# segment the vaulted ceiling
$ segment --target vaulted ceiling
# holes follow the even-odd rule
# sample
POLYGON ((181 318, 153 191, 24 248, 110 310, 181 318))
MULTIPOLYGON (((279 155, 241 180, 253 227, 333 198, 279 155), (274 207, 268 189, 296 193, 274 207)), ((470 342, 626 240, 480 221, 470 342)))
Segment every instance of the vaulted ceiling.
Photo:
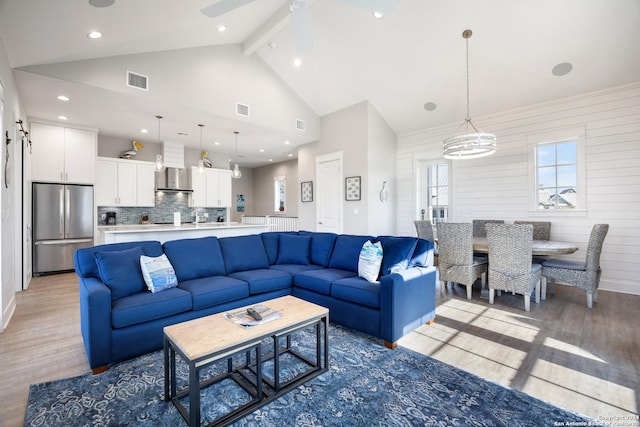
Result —
POLYGON ((0 0, 0 37, 15 76, 24 109, 29 116, 55 121, 63 113, 71 123, 98 128, 101 134, 141 140, 140 130, 150 128, 150 140, 157 139, 155 114, 163 114, 162 139, 177 140, 195 148, 200 144, 198 123, 204 123, 205 144, 220 141, 219 151, 233 152, 233 129, 241 132, 239 149, 253 165, 286 159, 300 145, 320 138, 317 118, 362 101, 369 101, 397 134, 462 121, 466 113, 466 62, 463 29, 474 30, 469 45, 470 109, 473 118, 640 80, 640 0, 399 0, 393 12, 378 20, 368 11, 343 0, 308 0, 313 48, 307 52, 296 52, 287 0, 256 0, 213 19, 199 12, 217 0, 116 0, 110 7, 94 7, 86 0, 0 0), (149 92, 126 88, 124 73, 128 68, 149 76, 149 92), (233 102, 247 102, 253 113, 248 117, 236 117, 233 102), (554 66, 569 62, 573 69, 563 77, 552 74, 554 66), (71 101, 62 103, 54 98, 63 91, 71 92, 71 101), (103 32, 103 38, 94 41, 85 35, 94 29, 103 32), (295 129, 295 119, 302 119, 308 124, 306 132, 295 129), (435 109, 426 111, 424 104, 433 102, 435 109), (301 59, 301 67, 291 65, 294 58, 301 59))

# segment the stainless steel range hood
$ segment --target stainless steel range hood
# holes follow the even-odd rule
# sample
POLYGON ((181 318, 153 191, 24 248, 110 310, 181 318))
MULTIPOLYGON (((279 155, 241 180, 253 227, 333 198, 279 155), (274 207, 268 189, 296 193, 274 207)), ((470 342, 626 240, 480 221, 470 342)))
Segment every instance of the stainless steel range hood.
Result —
POLYGON ((156 182, 156 191, 171 192, 193 192, 189 174, 186 169, 172 168, 167 167, 164 172, 156 172, 155 176, 156 182))

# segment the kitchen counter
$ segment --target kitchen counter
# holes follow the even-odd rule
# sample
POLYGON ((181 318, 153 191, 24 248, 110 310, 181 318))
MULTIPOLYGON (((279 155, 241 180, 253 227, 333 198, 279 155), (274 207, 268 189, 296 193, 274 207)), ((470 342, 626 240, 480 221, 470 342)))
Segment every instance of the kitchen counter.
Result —
POLYGON ((186 238, 194 238, 210 236, 223 237, 256 234, 269 231, 269 225, 256 225, 232 223, 200 223, 199 224, 187 223, 176 226, 169 224, 140 224, 108 226, 98 226, 98 230, 100 237, 100 243, 114 243, 147 240, 156 240, 162 242, 186 238))

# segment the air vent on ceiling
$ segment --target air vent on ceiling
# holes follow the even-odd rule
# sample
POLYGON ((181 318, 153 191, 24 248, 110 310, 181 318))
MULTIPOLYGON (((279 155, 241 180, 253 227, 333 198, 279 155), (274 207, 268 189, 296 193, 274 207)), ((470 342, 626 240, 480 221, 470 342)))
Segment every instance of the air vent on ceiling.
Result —
POLYGON ((236 114, 241 116, 248 117, 249 117, 249 106, 244 104, 238 103, 236 103, 236 114))
POLYGON ((129 71, 127 71, 127 86, 137 88, 143 90, 148 90, 148 76, 143 75, 129 71))
POLYGON ((302 120, 298 119, 296 119, 296 129, 300 131, 306 131, 306 122, 302 120))

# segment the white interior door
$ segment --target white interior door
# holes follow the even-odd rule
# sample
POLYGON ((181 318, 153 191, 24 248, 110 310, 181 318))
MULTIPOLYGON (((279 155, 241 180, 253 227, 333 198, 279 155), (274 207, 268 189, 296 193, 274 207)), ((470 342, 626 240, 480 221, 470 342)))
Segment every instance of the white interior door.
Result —
POLYGON ((316 231, 324 232, 343 233, 343 207, 342 166, 342 152, 338 152, 316 157, 317 200, 316 207, 316 231))

